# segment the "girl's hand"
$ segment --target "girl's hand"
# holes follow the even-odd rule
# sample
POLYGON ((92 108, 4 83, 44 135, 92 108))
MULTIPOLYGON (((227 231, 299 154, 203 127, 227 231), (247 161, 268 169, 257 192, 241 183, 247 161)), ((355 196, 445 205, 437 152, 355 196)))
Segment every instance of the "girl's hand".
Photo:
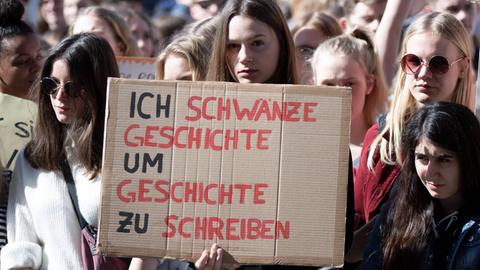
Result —
POLYGON ((197 270, 222 270, 226 269, 229 270, 233 270, 240 266, 233 258, 233 257, 215 243, 214 243, 209 250, 204 250, 200 258, 195 262, 195 266, 197 270), (230 258, 232 259, 225 259, 225 257, 230 258))

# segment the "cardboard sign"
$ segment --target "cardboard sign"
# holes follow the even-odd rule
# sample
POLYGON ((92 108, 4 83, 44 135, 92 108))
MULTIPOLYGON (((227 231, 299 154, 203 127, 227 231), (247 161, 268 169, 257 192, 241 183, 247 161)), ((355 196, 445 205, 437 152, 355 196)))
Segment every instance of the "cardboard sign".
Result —
POLYGON ((243 264, 343 265, 348 168, 351 91, 345 88, 330 88, 315 86, 222 83, 218 82, 178 82, 110 79, 104 153, 102 199, 98 246, 100 253, 116 256, 170 257, 196 260, 204 249, 217 242, 243 264))
POLYGON ((32 139, 34 123, 37 115, 37 105, 32 101, 16 97, 8 94, 0 93, 0 161, 6 169, 13 170, 16 158, 20 150, 32 139))
POLYGON ((132 79, 155 80, 155 64, 156 58, 132 57, 117 56, 116 58, 119 68, 120 76, 123 78, 132 79))

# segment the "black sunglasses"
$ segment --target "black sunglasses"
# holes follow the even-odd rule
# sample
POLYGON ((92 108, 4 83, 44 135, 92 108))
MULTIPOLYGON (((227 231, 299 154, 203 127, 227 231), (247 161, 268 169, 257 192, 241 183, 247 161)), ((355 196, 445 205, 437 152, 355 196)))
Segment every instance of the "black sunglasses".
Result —
POLYGON ((432 73, 441 75, 447 73, 452 65, 464 59, 466 57, 462 57, 453 61, 451 64, 445 57, 437 55, 432 57, 425 62, 421 58, 414 54, 407 54, 402 57, 401 62, 401 66, 404 72, 411 75, 415 75, 420 72, 421 66, 426 65, 432 73))
MULTIPOLYGON (((55 96, 57 96, 56 95, 58 91, 62 86, 56 79, 48 77, 44 77, 41 81, 40 86, 42 92, 48 95, 55 96)), ((77 87, 73 82, 69 81, 63 84, 63 89, 67 96, 72 98, 76 98, 80 96, 81 92, 81 88, 77 87)))

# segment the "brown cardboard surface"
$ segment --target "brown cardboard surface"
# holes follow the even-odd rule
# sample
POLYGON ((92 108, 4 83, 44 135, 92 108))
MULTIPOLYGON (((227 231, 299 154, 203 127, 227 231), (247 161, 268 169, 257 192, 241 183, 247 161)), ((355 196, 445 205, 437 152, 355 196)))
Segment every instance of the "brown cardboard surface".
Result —
POLYGON ((160 257, 165 256, 194 260, 216 241, 242 264, 343 265, 344 245, 351 93, 349 89, 314 86, 250 84, 214 82, 189 82, 145 81, 110 78, 104 151, 101 216, 99 229, 98 248, 101 253, 117 256, 160 257), (209 191, 197 194, 196 202, 180 202, 188 186, 209 191), (252 114, 251 119, 236 117, 235 109, 255 108, 258 114, 252 114), (195 132, 201 132, 201 147, 197 149, 194 139, 191 147, 183 147, 183 142, 200 134, 195 132), (179 144, 166 145, 168 134, 174 130, 179 134, 179 144), (225 119, 225 114, 218 115, 219 107, 226 106, 227 99, 230 104, 230 119, 225 119), (280 117, 265 117, 273 110, 284 110, 288 113, 280 117), (151 160, 162 160, 161 166, 154 162, 147 163, 143 171, 143 157, 147 153, 151 160), (169 96, 169 110, 155 110, 167 102, 169 96), (133 171, 135 155, 139 157, 139 168, 133 171), (213 141, 206 143, 203 138, 212 133, 213 141), (237 136, 237 140, 225 140, 228 131, 232 138, 237 136))

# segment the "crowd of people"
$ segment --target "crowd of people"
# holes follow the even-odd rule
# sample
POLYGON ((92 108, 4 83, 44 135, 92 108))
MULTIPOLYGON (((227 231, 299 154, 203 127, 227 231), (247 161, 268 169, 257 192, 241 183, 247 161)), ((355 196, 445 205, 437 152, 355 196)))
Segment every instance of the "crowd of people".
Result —
MULTIPOLYGON (((107 77, 120 77, 116 57, 155 57, 156 80, 222 81, 242 83, 305 84, 350 87, 352 95, 350 134, 351 172, 349 186, 344 269, 480 269, 480 213, 476 204, 480 185, 480 125, 475 115, 477 94, 475 88, 480 40, 480 18, 476 16, 480 6, 469 0, 166 0, 159 1, 109 0, 41 0, 38 4, 38 20, 34 23, 25 13, 26 0, 0 0, 0 172, 0 269, 81 269, 85 266, 81 232, 85 224, 96 228, 99 215, 107 77), (67 181, 73 177, 74 197, 67 181)), ((124 258, 127 269, 285 269, 277 266, 241 266, 223 263, 225 250, 214 243, 193 263, 157 258, 124 258)))

